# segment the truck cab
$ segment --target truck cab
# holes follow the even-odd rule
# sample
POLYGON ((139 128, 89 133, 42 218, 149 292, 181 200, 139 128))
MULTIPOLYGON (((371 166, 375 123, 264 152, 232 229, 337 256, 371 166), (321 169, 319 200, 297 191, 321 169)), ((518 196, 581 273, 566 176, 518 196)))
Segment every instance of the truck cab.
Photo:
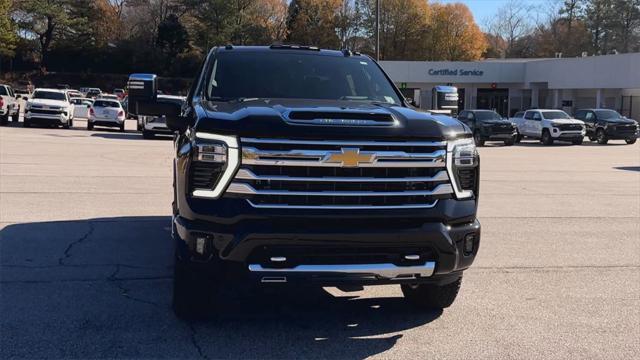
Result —
POLYGON ((214 305, 224 289, 246 287, 248 282, 257 286, 301 285, 336 286, 394 284, 400 286, 407 301, 418 307, 442 309, 452 305, 460 287, 463 272, 471 265, 479 249, 480 225, 476 217, 479 185, 479 159, 470 130, 454 118, 420 111, 410 106, 379 65, 370 57, 347 51, 323 50, 311 47, 281 45, 268 47, 217 47, 210 51, 182 106, 159 99, 155 75, 133 74, 129 81, 129 109, 137 115, 152 116, 165 115, 167 125, 175 134, 175 144, 172 233, 176 244, 172 309, 181 317, 199 317, 214 305))

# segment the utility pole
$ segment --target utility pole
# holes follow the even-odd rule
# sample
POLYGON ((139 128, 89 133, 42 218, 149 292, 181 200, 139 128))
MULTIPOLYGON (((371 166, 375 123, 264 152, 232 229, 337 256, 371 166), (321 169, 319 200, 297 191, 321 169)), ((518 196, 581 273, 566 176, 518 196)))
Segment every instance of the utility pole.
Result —
POLYGON ((376 12, 375 35, 376 39, 375 43, 376 59, 378 62, 380 59, 380 33, 379 35, 380 28, 379 30, 380 24, 380 1, 382 0, 376 0, 376 12))

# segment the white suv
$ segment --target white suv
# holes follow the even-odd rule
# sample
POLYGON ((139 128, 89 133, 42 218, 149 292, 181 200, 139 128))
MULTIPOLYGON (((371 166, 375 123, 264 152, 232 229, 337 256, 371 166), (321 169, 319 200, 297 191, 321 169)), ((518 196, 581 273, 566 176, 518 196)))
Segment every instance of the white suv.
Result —
POLYGON ((16 99, 16 95, 11 87, 7 85, 0 84, 0 125, 6 125, 11 116, 12 121, 17 122, 18 120, 19 109, 18 100, 16 99))
POLYGON ((523 117, 515 117, 511 119, 516 125, 519 138, 526 137, 538 139, 545 145, 551 145, 555 141, 566 141, 578 145, 582 144, 585 133, 585 125, 583 121, 572 118, 562 110, 547 109, 526 110, 523 117))
POLYGON ((68 94, 65 90, 53 89, 42 89, 35 90, 31 98, 27 102, 25 108, 24 123, 24 127, 28 127, 36 123, 46 125, 62 126, 66 128, 73 126, 73 116, 74 106, 70 101, 68 94))

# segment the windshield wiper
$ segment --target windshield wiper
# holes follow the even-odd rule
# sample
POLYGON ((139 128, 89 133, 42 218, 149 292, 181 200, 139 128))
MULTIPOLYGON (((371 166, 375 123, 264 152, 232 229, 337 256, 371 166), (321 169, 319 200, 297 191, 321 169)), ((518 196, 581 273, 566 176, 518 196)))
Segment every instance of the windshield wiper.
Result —
POLYGON ((226 102, 230 103, 235 102, 242 103, 242 102, 259 100, 261 98, 257 98, 253 97, 254 98, 246 97, 235 97, 237 98, 231 97, 224 97, 214 96, 209 98, 210 101, 226 102))

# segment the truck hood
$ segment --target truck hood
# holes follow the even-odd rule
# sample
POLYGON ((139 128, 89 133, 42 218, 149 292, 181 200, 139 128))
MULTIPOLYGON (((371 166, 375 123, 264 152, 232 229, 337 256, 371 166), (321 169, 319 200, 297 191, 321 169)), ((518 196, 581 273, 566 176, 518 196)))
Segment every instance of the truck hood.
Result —
POLYGON ((461 122, 448 116, 432 114, 415 109, 389 104, 377 104, 349 101, 277 99, 255 99, 243 101, 219 102, 203 101, 196 103, 195 110, 198 114, 199 121, 195 125, 196 131, 232 134, 248 137, 286 137, 290 138, 347 139, 361 138, 372 139, 414 139, 437 140, 455 137, 469 131, 461 122), (354 122, 353 118, 360 119, 360 114, 364 120, 372 117, 392 117, 393 123, 367 125, 354 122), (294 114, 304 113, 325 122, 318 124, 312 124, 308 121, 291 121, 294 114), (340 118, 344 113, 344 119, 340 118))
POLYGON ((546 119, 550 122, 558 124, 577 124, 584 125, 584 122, 580 120, 576 119, 556 119, 550 120, 552 119, 546 119))
POLYGON ((29 101, 28 99, 28 104, 35 105, 46 106, 67 107, 70 105, 65 101, 60 100, 42 99, 30 99, 29 101))
POLYGON ((484 120, 480 122, 483 124, 489 124, 493 125, 495 124, 499 125, 502 124, 507 125, 513 123, 509 120, 502 119, 504 120, 484 120))
POLYGON ((629 125, 637 123, 635 122, 637 121, 630 119, 626 118, 624 119, 620 118, 618 119, 614 119, 600 120, 607 123, 625 125, 629 125))

